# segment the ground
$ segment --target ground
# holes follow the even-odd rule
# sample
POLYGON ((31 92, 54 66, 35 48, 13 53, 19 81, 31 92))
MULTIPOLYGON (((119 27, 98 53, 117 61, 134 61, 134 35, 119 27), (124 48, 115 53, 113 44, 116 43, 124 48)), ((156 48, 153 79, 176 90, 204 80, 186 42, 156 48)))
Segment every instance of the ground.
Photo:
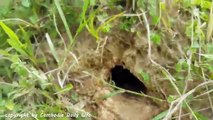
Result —
MULTIPOLYGON (((209 0, 187 0, 179 1, 167 0, 163 1, 155 0, 146 1, 142 0, 69 0, 45 0, 30 1, 28 0, 12 0, 8 2, 0 2, 0 33, 0 75, 0 119, 13 119, 6 116, 9 114, 26 113, 28 112, 40 115, 44 113, 59 114, 67 114, 69 117, 57 117, 47 118, 39 116, 37 119, 42 120, 50 119, 99 120, 168 120, 172 119, 185 120, 209 120, 213 119, 212 85, 213 71, 213 63, 212 59, 213 49, 212 39, 213 23, 213 3, 209 0), (112 70, 115 66, 119 66, 126 72, 120 72, 118 80, 113 79, 112 70), (122 88, 132 87, 134 91, 122 88), (122 84, 120 89, 117 81, 122 84), (80 112, 83 116, 77 117, 80 112), (124 74, 130 74, 127 78, 124 74), (144 90, 146 87, 146 92, 137 90, 144 90), (131 80, 131 84, 127 83, 131 80), (134 78, 135 82, 130 77, 134 78)), ((17 119, 23 119, 18 116, 17 119)))

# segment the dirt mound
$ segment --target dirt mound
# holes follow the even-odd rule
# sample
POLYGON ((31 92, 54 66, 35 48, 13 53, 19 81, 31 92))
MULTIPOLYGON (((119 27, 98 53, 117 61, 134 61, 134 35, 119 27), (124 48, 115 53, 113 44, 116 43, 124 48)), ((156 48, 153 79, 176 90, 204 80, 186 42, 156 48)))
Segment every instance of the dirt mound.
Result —
MULTIPOLYGON (((113 92, 113 88, 104 82, 109 82, 110 74, 110 69, 116 65, 124 65, 132 73, 142 81, 139 71, 143 69, 152 77, 148 84, 147 81, 145 84, 148 90, 148 95, 153 95, 163 99, 163 95, 154 84, 158 84, 154 81, 159 78, 160 71, 154 68, 151 63, 147 57, 147 40, 143 37, 139 39, 138 36, 134 35, 130 33, 119 33, 112 35, 107 36, 103 39, 97 43, 94 39, 90 37, 88 33, 84 33, 78 40, 75 49, 73 53, 78 57, 79 64, 74 65, 70 72, 70 76, 73 80, 70 81, 75 85, 75 90, 79 95, 81 99, 89 99, 90 102, 85 105, 85 108, 92 113, 94 113, 95 118, 101 120, 128 120, 132 119, 137 120, 146 120, 150 119, 155 115, 161 112, 165 108, 166 104, 162 105, 159 108, 158 104, 162 104, 147 98, 143 97, 125 95, 126 93, 116 95, 112 97, 105 98, 101 98, 113 92)), ((160 64, 167 64, 171 61, 166 60, 166 58, 159 58, 157 59, 163 63, 160 64)))
POLYGON ((99 120, 109 120, 109 117, 111 120, 115 119, 116 120, 132 120, 130 119, 139 120, 149 120, 155 115, 160 112, 159 108, 156 106, 150 103, 149 102, 148 100, 139 98, 132 97, 130 98, 124 95, 120 94, 108 99, 105 101, 100 105, 98 110, 99 120))

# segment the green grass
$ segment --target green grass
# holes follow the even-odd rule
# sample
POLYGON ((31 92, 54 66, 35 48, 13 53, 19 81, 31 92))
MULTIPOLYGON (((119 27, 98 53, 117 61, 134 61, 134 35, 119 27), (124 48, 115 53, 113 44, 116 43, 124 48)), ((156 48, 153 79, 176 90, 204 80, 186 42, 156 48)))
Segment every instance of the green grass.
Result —
MULTIPOLYGON (((86 31, 95 42, 100 46, 101 40, 107 35, 115 34, 123 32, 131 33, 140 38, 145 36, 147 44, 147 56, 153 66, 162 73, 160 75, 167 84, 168 92, 161 91, 160 94, 164 94, 164 98, 159 98, 159 96, 151 96, 128 91, 127 92, 138 95, 142 97, 147 97, 159 103, 167 101, 169 107, 165 109, 160 113, 152 118, 155 120, 168 119, 172 117, 182 119, 185 114, 193 116, 193 119, 200 120, 207 120, 207 118, 200 109, 204 109, 201 101, 194 105, 196 99, 203 99, 213 113, 212 91, 213 69, 213 2, 210 0, 177 0, 170 3, 166 0, 166 2, 162 2, 139 0, 132 1, 128 7, 122 6, 119 1, 83 0, 51 0, 39 0, 35 1, 25 0, 11 0, 7 2, 0 2, 0 68, 0 119, 5 119, 3 115, 11 113, 24 113, 29 112, 38 114, 45 113, 85 113, 85 110, 77 107, 70 101, 81 102, 73 92, 74 85, 68 82, 70 70, 75 69, 74 65, 81 65, 78 60, 79 56, 74 54, 75 46, 81 33, 86 31), (166 59, 170 59, 175 64, 169 65, 162 65, 155 57, 157 48, 164 50, 166 59), (72 62, 69 59, 70 55, 74 58, 72 62), (44 48, 39 48, 44 44, 44 48), (59 53, 60 49, 64 53, 59 53), (168 57, 170 53, 173 57, 168 57), (63 100, 68 99, 68 101, 63 100)), ((159 86, 153 86, 153 75, 150 75, 148 70, 141 67, 141 71, 137 71, 148 87, 163 90, 165 86, 161 85, 157 78, 155 82, 159 83, 159 86)), ((120 91, 113 91, 102 98, 105 99, 124 92, 121 88, 120 91)), ((34 119, 45 120, 48 118, 38 116, 34 119)), ((117 89, 117 86, 105 84, 117 89)), ((68 120, 68 117, 63 117, 62 120, 68 120)), ((85 118, 75 118, 81 120, 85 118)), ((96 117, 94 113, 93 117, 96 117)))

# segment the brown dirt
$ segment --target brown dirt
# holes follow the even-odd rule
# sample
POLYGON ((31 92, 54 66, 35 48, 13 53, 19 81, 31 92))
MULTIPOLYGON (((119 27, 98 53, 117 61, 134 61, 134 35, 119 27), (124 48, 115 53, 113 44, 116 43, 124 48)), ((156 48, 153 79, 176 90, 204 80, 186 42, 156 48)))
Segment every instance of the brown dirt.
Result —
MULTIPOLYGON (((75 61, 72 55, 68 56, 63 68, 66 72, 71 65, 73 65, 69 73, 69 76, 66 82, 71 82, 74 86, 74 91, 78 93, 79 99, 80 102, 75 104, 81 104, 81 101, 85 101, 83 106, 81 108, 92 113, 94 119, 99 120, 149 120, 161 112, 168 108, 168 103, 164 103, 143 97, 120 94, 104 99, 102 97, 112 92, 114 89, 102 81, 109 82, 110 73, 109 72, 111 68, 118 64, 124 64, 133 74, 139 78, 141 78, 139 73, 141 69, 150 75, 150 81, 145 82, 141 79, 145 84, 148 89, 148 95, 156 97, 165 100, 170 95, 175 95, 176 91, 172 88, 170 83, 167 78, 163 76, 162 71, 151 63, 147 55, 148 43, 145 26, 137 26, 137 33, 125 32, 121 32, 115 29, 108 34, 101 38, 99 42, 95 41, 95 40, 88 31, 81 32, 77 40, 76 46, 74 47, 73 54, 75 54, 78 59, 79 64, 72 62, 75 61)), ((182 19, 173 25, 173 30, 169 28, 162 30, 164 34, 161 39, 161 45, 152 45, 152 59, 167 69, 172 74, 174 70, 174 65, 185 53, 182 51, 185 46, 189 44, 189 40, 186 40, 184 34, 185 28, 182 27, 186 24, 182 19)), ((59 56, 63 58, 63 50, 57 49, 59 56)), ((66 35, 63 35, 65 41, 68 41, 66 35)), ((174 15, 176 15, 178 11, 174 11, 174 15)))
MULTIPOLYGON (((125 64, 126 67, 139 78, 140 78, 139 72, 141 68, 145 71, 150 75, 151 79, 149 83, 145 83, 148 88, 148 95, 152 95, 159 98, 164 99, 164 97, 161 88, 155 86, 159 86, 157 80, 161 79, 160 70, 156 69, 151 63, 147 56, 147 43, 146 36, 139 35, 130 34, 132 33, 121 32, 112 35, 108 35, 100 41, 100 46, 97 50, 97 42, 90 36, 88 32, 83 32, 83 35, 79 35, 78 41, 76 45, 73 53, 78 57, 79 63, 74 65, 71 70, 69 75, 71 79, 66 82, 71 82, 74 84, 75 90, 79 95, 81 101, 86 99, 89 101, 84 108, 94 114, 94 118, 98 120, 132 120, 130 119, 139 120, 148 120, 164 110, 168 104, 157 101, 154 101, 150 99, 142 97, 134 97, 123 94, 117 94, 116 96, 110 97, 106 99, 99 99, 104 95, 109 94, 113 89, 108 85, 104 84, 103 80, 108 82, 110 75, 109 71, 114 65, 119 64, 125 64)), ((172 61, 170 61, 163 55, 162 51, 158 52, 157 48, 153 48, 155 55, 152 57, 163 65, 172 64, 172 61)), ((74 57, 70 56, 68 60, 72 61, 74 57)), ((68 69, 70 62, 68 62, 67 67, 68 69)), ((169 56, 170 52, 165 55, 169 56)))
POLYGON ((109 115, 111 118, 111 120, 149 120, 155 115, 160 112, 160 109, 154 105, 153 105, 146 100, 145 99, 129 98, 126 96, 120 94, 110 98, 105 101, 100 105, 99 106, 98 115, 99 115, 98 119, 101 120, 109 120, 109 115))

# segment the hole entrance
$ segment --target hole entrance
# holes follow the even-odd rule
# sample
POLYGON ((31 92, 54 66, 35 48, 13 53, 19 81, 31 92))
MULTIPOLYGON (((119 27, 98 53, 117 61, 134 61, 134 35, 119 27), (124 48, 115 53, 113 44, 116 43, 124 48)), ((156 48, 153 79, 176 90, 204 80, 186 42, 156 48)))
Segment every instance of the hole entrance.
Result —
POLYGON ((115 85, 118 87, 128 90, 140 93, 141 92, 145 93, 145 94, 147 93, 147 89, 145 85, 134 75, 130 72, 131 71, 125 68, 121 65, 114 65, 116 66, 112 68, 110 72, 111 72, 111 78, 113 82, 114 80, 115 85))

